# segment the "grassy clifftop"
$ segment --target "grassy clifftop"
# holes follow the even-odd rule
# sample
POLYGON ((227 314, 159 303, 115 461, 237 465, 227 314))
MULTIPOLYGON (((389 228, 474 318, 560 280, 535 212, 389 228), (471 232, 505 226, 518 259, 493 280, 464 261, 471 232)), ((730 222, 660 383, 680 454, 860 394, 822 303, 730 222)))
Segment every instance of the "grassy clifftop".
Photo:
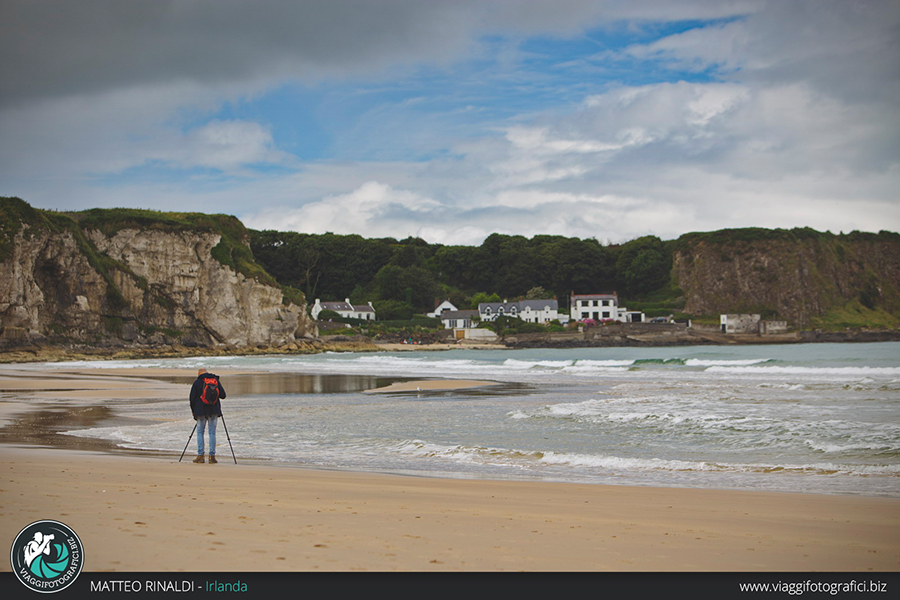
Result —
POLYGON ((845 234, 834 234, 830 232, 821 232, 811 228, 806 227, 789 229, 746 228, 726 229, 708 232, 694 232, 685 234, 670 243, 673 251, 684 250, 694 247, 698 243, 702 242, 724 246, 743 245, 770 242, 780 242, 797 243, 808 242, 831 243, 880 242, 900 242, 900 233, 883 230, 877 233, 855 231, 845 234))
POLYGON ((153 230, 172 232, 190 231, 219 234, 221 238, 219 244, 212 249, 212 256, 221 263, 248 277, 269 285, 278 286, 277 281, 257 264, 249 247, 249 232, 235 216, 219 214, 163 212, 150 210, 115 208, 114 209, 91 209, 79 212, 64 213, 85 230, 92 229, 101 231, 109 237, 124 229, 153 230))
POLYGON ((56 226, 46 212, 32 207, 21 199, 13 197, 0 197, 0 261, 7 260, 12 254, 14 238, 23 227, 39 230, 57 230, 56 226))
MULTIPOLYGON (((212 250, 212 256, 221 263, 248 277, 265 284, 275 286, 280 285, 255 260, 249 246, 249 232, 235 216, 220 214, 184 213, 122 208, 106 209, 92 209, 76 212, 54 212, 34 208, 22 199, 14 197, 0 197, 0 260, 8 259, 13 239, 24 225, 37 231, 46 230, 56 232, 68 229, 75 234, 83 250, 91 256, 90 243, 82 234, 87 230, 99 230, 109 237, 124 229, 153 230, 171 232, 196 232, 217 234, 221 236, 220 242, 212 250)), ((297 292, 292 294, 300 300, 297 292)))

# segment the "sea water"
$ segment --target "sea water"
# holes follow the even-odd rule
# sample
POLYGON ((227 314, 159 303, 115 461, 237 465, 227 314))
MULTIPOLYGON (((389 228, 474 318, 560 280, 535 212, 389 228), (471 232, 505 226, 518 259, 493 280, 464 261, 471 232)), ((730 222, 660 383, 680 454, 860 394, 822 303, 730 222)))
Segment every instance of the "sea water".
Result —
MULTIPOLYGON (((900 343, 826 344, 503 350, 464 350, 388 353, 338 353, 302 356, 224 357, 67 364, 63 367, 146 367, 252 371, 281 382, 256 393, 246 374, 222 378, 229 397, 223 402, 229 437, 238 460, 266 460, 290 465, 462 478, 520 479, 592 483, 900 496, 900 343), (453 391, 376 394, 363 392, 398 378, 457 378, 498 382, 494 386, 453 391)), ((106 438, 124 447, 181 453, 193 424, 185 401, 119 401, 116 411, 142 422, 70 431, 73 435, 106 438)), ((225 429, 219 426, 218 454, 231 459, 225 429)))

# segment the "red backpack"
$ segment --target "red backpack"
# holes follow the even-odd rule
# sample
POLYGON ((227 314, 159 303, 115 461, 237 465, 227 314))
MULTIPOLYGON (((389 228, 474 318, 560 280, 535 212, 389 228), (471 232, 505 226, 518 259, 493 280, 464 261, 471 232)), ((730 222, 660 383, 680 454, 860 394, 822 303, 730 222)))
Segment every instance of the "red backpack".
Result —
POLYGON ((219 384, 217 378, 213 377, 203 377, 203 386, 200 397, 203 403, 209 405, 213 405, 219 401, 219 384))

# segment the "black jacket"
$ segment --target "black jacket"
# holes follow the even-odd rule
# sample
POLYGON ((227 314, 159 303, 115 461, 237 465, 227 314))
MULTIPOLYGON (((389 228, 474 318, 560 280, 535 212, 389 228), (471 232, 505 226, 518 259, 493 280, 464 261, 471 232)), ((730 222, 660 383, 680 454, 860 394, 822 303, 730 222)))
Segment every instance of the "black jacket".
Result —
POLYGON ((214 404, 207 404, 202 401, 201 395, 204 385, 203 378, 215 378, 217 382, 219 395, 220 400, 226 398, 226 394, 224 389, 219 381, 219 376, 211 373, 204 373, 195 380, 192 386, 190 394, 190 406, 195 420, 200 416, 222 416, 221 406, 221 402, 218 401, 214 404))

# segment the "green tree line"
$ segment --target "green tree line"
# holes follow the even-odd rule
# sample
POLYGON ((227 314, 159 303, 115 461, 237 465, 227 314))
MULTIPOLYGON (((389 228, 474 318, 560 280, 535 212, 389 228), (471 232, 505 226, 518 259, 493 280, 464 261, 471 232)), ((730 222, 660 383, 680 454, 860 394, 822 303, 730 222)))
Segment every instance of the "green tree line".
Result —
POLYGON ((374 300, 380 318, 410 318, 412 314, 433 310, 436 298, 448 298, 461 308, 473 307, 488 298, 512 299, 526 296, 535 287, 543 288, 549 296, 558 298, 565 304, 568 295, 616 291, 631 298, 652 293, 669 285, 672 255, 665 242, 654 236, 641 237, 621 245, 602 245, 597 240, 541 235, 530 238, 492 233, 480 246, 430 244, 418 238, 364 238, 358 235, 315 234, 250 230, 251 246, 255 259, 283 285, 294 287, 304 292, 311 304, 315 300, 374 300))

